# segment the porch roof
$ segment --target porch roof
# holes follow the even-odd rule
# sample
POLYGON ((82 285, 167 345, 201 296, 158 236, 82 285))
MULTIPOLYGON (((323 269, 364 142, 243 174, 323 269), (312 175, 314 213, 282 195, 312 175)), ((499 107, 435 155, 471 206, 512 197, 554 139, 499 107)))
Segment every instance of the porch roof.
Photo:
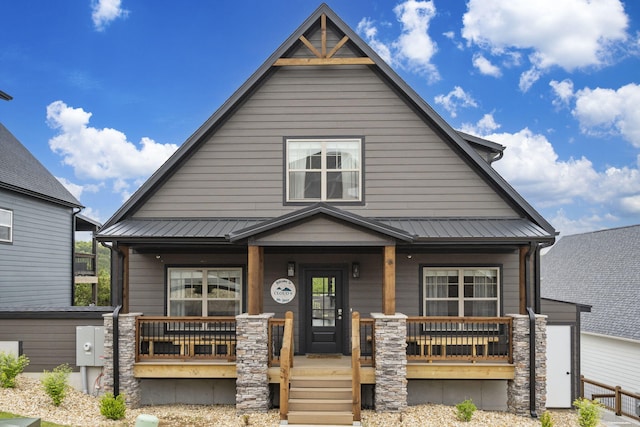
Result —
MULTIPOLYGON (((413 236, 413 243, 443 242, 502 241, 551 241, 555 238, 539 226, 529 220, 520 218, 375 218, 374 222, 381 225, 388 230, 396 230, 407 236, 413 236)), ((150 239, 155 241, 163 239, 176 240, 193 240, 193 243, 202 243, 203 241, 222 242, 238 241, 238 237, 267 229, 280 224, 277 218, 177 218, 165 219, 155 218, 151 219, 126 219, 100 231, 97 238, 104 241, 119 240, 129 240, 133 241, 150 239)))

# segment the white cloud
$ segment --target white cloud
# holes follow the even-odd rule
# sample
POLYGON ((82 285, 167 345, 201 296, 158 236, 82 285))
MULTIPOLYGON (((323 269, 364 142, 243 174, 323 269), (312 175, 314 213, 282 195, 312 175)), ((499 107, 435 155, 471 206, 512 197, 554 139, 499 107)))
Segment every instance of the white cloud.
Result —
POLYGON ((599 88, 594 89, 586 88, 575 92, 575 107, 572 113, 579 122, 583 133, 595 135, 606 133, 620 135, 634 146, 640 148, 640 100, 640 85, 632 83, 615 90, 599 88))
POLYGON ((605 224, 609 222, 614 222, 619 219, 608 214, 603 217, 596 215, 583 215, 576 219, 572 219, 568 217, 564 209, 558 209, 552 217, 548 218, 550 223, 560 232, 560 237, 588 232, 599 229, 608 228, 605 224))
POLYGON ((519 84, 519 89, 523 92, 527 92, 530 88, 541 76, 540 70, 533 66, 532 68, 522 73, 520 77, 519 84))
POLYGON ((630 39, 626 32, 629 19, 620 0, 564 0, 559 2, 555 0, 509 0, 469 0, 467 11, 463 17, 462 35, 469 45, 475 45, 490 52, 494 55, 509 55, 514 51, 523 51, 529 53, 529 60, 531 67, 521 78, 520 84, 521 90, 529 88, 540 76, 544 71, 553 66, 558 66, 568 71, 588 67, 608 65, 612 60, 617 48, 630 39))
POLYGON ((160 144, 146 137, 142 138, 138 146, 128 141, 125 134, 117 130, 109 128, 99 129, 88 126, 91 113, 86 112, 81 108, 71 108, 61 101, 56 101, 47 106, 47 121, 50 127, 57 130, 58 134, 49 140, 49 145, 52 150, 62 156, 64 164, 71 166, 74 170, 75 175, 83 179, 91 179, 101 182, 105 180, 114 180, 114 191, 130 194, 130 185, 126 180, 142 179, 147 177, 157 169, 178 147, 174 144, 160 144))
POLYGON ((477 136, 481 137, 484 135, 490 134, 502 126, 496 122, 492 113, 487 113, 475 124, 463 123, 461 130, 464 132, 477 136))
POLYGON ((502 73, 501 72, 500 68, 491 63, 487 58, 480 54, 475 54, 473 57, 473 66, 479 70, 481 74, 488 75, 495 77, 500 77, 502 73))
POLYGON ((92 0, 92 18, 96 31, 103 31, 106 27, 109 24, 117 18, 125 18, 129 12, 121 7, 121 0, 92 0))
POLYGON ((434 99, 436 104, 442 105, 450 114, 453 118, 457 116, 457 109, 463 107, 477 107, 477 104, 473 97, 467 93, 459 86, 455 86, 453 90, 446 95, 437 95, 434 99))
POLYGON ((570 79, 566 79, 560 82, 552 80, 549 84, 553 90, 555 97, 552 102, 553 105, 559 108, 562 107, 567 107, 572 99, 574 94, 574 88, 573 83, 570 79))
POLYGON ((430 21, 436 14, 435 4, 431 1, 408 0, 399 4, 393 9, 398 19, 402 24, 402 33, 394 44, 398 52, 399 57, 406 62, 410 70, 412 70, 426 74, 431 82, 439 79, 439 74, 435 66, 431 62, 431 58, 437 51, 437 45, 431 38, 428 33, 430 21))
POLYGON ((81 185, 77 184, 71 182, 65 178, 61 177, 57 177, 55 178, 78 200, 80 200, 83 192, 85 188, 81 185))
POLYGON ((364 18, 357 24, 357 32, 363 35, 367 42, 376 52, 382 59, 390 65, 393 65, 394 63, 390 47, 378 39, 378 31, 373 22, 370 18, 364 18))
MULTIPOLYGON (((528 200, 536 207, 546 209, 553 207, 580 208, 584 218, 604 218, 611 219, 640 213, 640 169, 631 167, 610 167, 602 171, 596 170, 592 162, 586 158, 564 160, 559 158, 551 143, 544 135, 536 134, 526 128, 514 133, 474 134, 506 146, 504 157, 499 161, 492 164, 498 172, 528 200)), ((463 131, 476 131, 488 125, 479 123, 463 131)), ((483 120, 498 126, 491 116, 484 115, 483 120)), ((640 156, 637 165, 640 166, 640 156)))

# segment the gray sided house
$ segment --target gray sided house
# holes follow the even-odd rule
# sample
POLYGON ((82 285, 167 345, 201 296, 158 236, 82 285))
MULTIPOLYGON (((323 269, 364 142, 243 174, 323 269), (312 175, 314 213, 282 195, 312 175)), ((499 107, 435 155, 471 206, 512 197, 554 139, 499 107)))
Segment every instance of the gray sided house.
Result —
POLYGON ((87 255, 82 255, 85 266, 92 265, 93 269, 85 267, 77 272, 74 251, 74 231, 95 231, 98 226, 95 222, 78 214, 82 206, 65 188, 4 126, 0 123, 0 351, 13 350, 27 355, 32 360, 27 370, 33 372, 41 372, 63 363, 75 364, 76 326, 88 324, 102 325, 102 317, 99 309, 73 306, 74 283, 78 281, 93 282, 96 278, 94 261, 87 263, 87 255))
POLYGON ((640 225, 630 226, 567 236, 559 240, 542 258, 542 293, 545 297, 591 305, 591 312, 583 317, 581 324, 581 372, 587 379, 618 387, 640 395, 640 372, 637 367, 640 356, 640 259, 640 225))
POLYGON ((279 406, 282 419, 294 423, 308 422, 347 423, 359 420, 361 406, 373 406, 379 411, 400 411, 408 405, 424 402, 456 403, 470 396, 480 407, 509 410, 526 415, 542 411, 545 405, 545 316, 540 315, 538 264, 540 247, 554 243, 556 231, 490 165, 502 156, 503 146, 455 131, 326 5, 321 5, 107 222, 97 237, 113 248, 113 285, 118 291, 117 311, 105 318, 107 387, 124 391, 132 404, 155 402, 235 403, 239 412, 264 411, 271 405, 279 406))

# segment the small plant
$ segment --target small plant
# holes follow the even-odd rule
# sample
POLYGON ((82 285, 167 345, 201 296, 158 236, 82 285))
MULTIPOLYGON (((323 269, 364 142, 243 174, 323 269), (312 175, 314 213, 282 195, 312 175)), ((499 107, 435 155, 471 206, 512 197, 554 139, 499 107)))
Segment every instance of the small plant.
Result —
POLYGON ((546 412, 543 412, 540 418, 541 423, 541 427, 553 427, 554 423, 550 413, 548 411, 544 411, 546 412))
POLYGON ((457 418, 462 421, 469 422, 472 418, 474 413, 477 409, 476 405, 472 401, 471 399, 468 399, 456 405, 457 414, 457 418))
POLYGON ((60 406, 66 395, 69 386, 67 381, 72 370, 68 364, 63 364, 55 367, 51 373, 45 370, 41 381, 45 391, 52 400, 55 406, 60 406))
POLYGON ((123 394, 120 394, 116 397, 114 397, 113 393, 105 393, 100 400, 100 413, 107 418, 113 420, 122 420, 125 416, 126 406, 124 396, 123 394))
POLYGON ((21 355, 18 357, 10 353, 0 352, 0 386, 3 388, 15 388, 16 384, 15 380, 18 375, 23 372, 24 368, 29 364, 29 360, 25 355, 21 355))
POLYGON ((580 427, 597 427, 599 423, 600 419, 600 415, 602 404, 595 400, 589 400, 585 398, 578 398, 572 403, 578 410, 578 423, 580 427))

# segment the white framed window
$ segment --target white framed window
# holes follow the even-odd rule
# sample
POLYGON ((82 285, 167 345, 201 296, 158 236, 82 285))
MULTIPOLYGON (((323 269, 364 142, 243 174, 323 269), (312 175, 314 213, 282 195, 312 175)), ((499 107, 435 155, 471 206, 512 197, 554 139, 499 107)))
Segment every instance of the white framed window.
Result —
POLYGON ((286 139, 286 198, 287 202, 329 201, 358 202, 362 200, 362 138, 346 138, 342 139, 286 139))
POLYGON ((242 309, 242 268, 215 268, 168 268, 168 316, 234 316, 240 314, 242 309))
POLYGON ((466 316, 489 317, 499 316, 500 298, 500 269, 492 267, 466 268, 447 268, 423 267, 423 312, 425 316, 447 316, 462 317, 466 316))
POLYGON ((13 211, 5 209, 0 209, 0 242, 12 242, 13 238, 13 211))

